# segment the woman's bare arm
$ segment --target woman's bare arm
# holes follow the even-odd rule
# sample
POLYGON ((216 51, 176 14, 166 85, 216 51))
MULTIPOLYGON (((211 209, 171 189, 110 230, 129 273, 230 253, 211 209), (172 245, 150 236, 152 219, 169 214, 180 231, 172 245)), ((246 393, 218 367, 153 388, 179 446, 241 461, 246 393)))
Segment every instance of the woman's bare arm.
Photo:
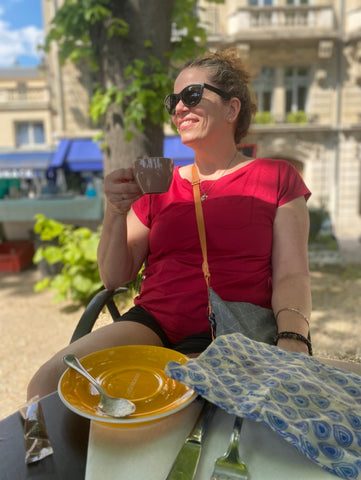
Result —
POLYGON ((104 190, 107 200, 107 204, 104 217, 101 237, 98 248, 98 264, 101 278, 106 288, 113 289, 125 284, 134 279, 142 265, 148 253, 149 229, 140 221, 131 208, 132 203, 142 195, 135 182, 131 169, 119 169, 106 177, 104 181, 104 190))
MULTIPOLYGON (((274 223, 273 242, 272 265, 273 269, 272 282, 273 289, 272 306, 275 315, 282 309, 289 307, 299 310, 309 320, 312 306, 308 257, 309 215, 304 197, 300 197, 278 208, 274 223)), ((279 332, 288 331, 298 333, 307 338, 309 328, 307 322, 297 311, 285 310, 279 314, 277 319, 279 332)), ((277 345, 288 350, 308 353, 308 346, 301 341, 290 339, 280 339, 277 345)))

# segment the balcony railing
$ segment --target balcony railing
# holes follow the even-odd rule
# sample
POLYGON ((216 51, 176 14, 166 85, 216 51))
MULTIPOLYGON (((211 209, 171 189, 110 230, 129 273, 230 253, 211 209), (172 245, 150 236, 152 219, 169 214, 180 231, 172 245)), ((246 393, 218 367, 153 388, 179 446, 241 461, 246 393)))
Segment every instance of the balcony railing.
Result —
POLYGON ((15 106, 20 103, 26 108, 31 105, 48 104, 50 98, 48 89, 41 87, 38 88, 34 87, 24 89, 12 88, 0 88, 0 108, 7 107, 15 106))
POLYGON ((239 8, 229 15, 226 23, 222 23, 218 17, 220 11, 217 7, 209 8, 201 14, 202 22, 206 29, 209 35, 236 35, 242 33, 247 29, 247 34, 252 33, 260 33, 274 36, 283 32, 291 31, 294 35, 299 28, 303 33, 306 28, 310 33, 327 32, 333 32, 335 29, 335 15, 332 7, 328 7, 305 5, 300 6, 289 6, 257 7, 239 8), (228 31, 221 31, 223 26, 228 31))

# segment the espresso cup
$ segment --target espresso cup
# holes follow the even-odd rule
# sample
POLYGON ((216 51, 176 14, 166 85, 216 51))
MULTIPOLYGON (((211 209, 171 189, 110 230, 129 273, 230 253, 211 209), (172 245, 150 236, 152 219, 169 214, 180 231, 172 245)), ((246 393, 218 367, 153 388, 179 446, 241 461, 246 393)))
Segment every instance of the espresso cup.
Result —
POLYGON ((133 163, 133 171, 135 179, 139 187, 143 194, 160 193, 164 193, 168 191, 172 181, 173 176, 174 164, 173 159, 164 157, 144 157, 136 159, 133 163))

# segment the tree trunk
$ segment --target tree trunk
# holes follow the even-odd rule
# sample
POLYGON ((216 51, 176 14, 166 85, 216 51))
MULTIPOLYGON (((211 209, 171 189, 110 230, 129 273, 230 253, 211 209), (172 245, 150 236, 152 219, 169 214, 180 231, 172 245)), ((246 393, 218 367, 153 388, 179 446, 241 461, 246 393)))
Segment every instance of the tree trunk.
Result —
MULTIPOLYGON (((98 25, 90 32, 93 44, 99 46, 98 59, 99 57, 100 82, 106 89, 114 85, 120 90, 124 88, 130 80, 125 78, 126 67, 137 58, 145 61, 152 55, 164 63, 169 62, 163 53, 171 51, 171 18, 175 0, 111 0, 110 8, 115 18, 121 18, 129 24, 129 35, 125 37, 119 37, 107 38, 107 25, 98 25), (150 41, 152 46, 148 47, 144 46, 146 41, 150 41)), ((113 103, 107 111, 103 127, 105 144, 104 157, 104 174, 108 173, 114 169, 131 165, 132 160, 142 155, 146 154, 155 156, 163 154, 163 127, 155 125, 146 120, 144 133, 134 129, 134 138, 130 141, 125 141, 124 120, 122 107, 113 103)), ((160 97, 159 102, 164 101, 160 97)))

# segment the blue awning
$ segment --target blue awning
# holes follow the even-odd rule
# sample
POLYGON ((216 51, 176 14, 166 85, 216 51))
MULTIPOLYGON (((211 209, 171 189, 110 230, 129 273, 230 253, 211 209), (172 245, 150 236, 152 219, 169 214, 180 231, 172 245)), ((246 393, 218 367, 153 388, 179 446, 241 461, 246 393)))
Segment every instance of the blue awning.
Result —
MULTIPOLYGON (((49 167, 50 170, 61 168, 76 172, 85 171, 103 171, 103 157, 102 152, 98 144, 91 139, 62 139, 52 157, 49 167)), ((180 137, 165 137, 164 142, 164 148, 163 155, 174 159, 176 166, 181 165, 185 165, 193 162, 194 153, 192 149, 182 144, 180 137)))
POLYGON ((193 162, 194 158, 194 151, 190 148, 183 144, 179 136, 170 136, 164 138, 163 151, 163 156, 173 158, 176 166, 181 166, 186 165, 193 162))
POLYGON ((47 170, 49 166, 53 151, 45 151, 20 152, 16 152, 0 153, 0 178, 33 178, 39 175, 38 174, 47 170))
POLYGON ((61 140, 51 160, 50 167, 57 168, 63 167, 70 145, 70 139, 65 139, 61 140))
POLYGON ((59 144, 53 156, 49 165, 50 169, 60 168, 61 167, 68 170, 76 172, 83 171, 103 171, 103 156, 98 144, 90 139, 62 139, 59 144))
MULTIPOLYGON (((66 138, 61 140, 55 152, 49 151, 18 152, 4 153, 0 153, 0 177, 5 178, 32 178, 37 176, 44 171, 53 171, 59 168, 63 168, 69 171, 78 172, 86 171, 95 172, 99 172, 103 171, 103 155, 98 143, 89 138, 77 139, 66 138)), ((194 156, 193 150, 182 143, 179 136, 166 136, 164 139, 163 154, 164 156, 173 158, 176 166, 182 166, 193 162, 194 156)), ((238 147, 251 156, 255 156, 256 144, 245 144, 238 147)))

